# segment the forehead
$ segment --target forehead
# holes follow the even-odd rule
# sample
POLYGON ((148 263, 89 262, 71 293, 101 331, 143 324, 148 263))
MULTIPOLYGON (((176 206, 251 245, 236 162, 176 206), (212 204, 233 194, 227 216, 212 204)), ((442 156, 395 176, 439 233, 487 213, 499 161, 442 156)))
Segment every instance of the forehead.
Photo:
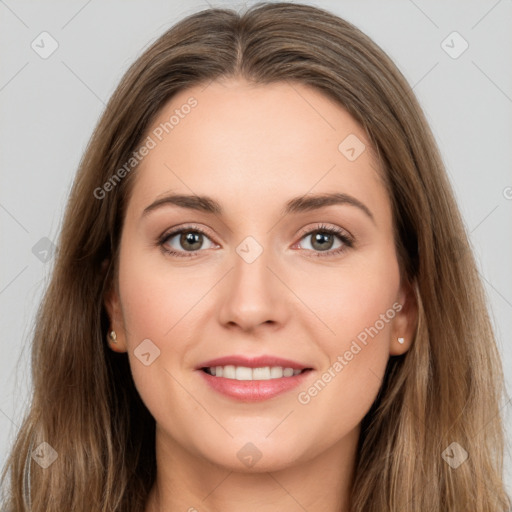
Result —
POLYGON ((289 197, 306 194, 336 191, 350 193, 369 203, 379 200, 385 192, 379 169, 365 131, 344 108, 317 90, 304 84, 285 82, 254 85, 240 79, 225 79, 179 91, 161 110, 145 135, 151 139, 151 147, 137 169, 132 198, 139 209, 160 194, 169 191, 213 196, 249 211, 275 199, 278 207, 289 197))

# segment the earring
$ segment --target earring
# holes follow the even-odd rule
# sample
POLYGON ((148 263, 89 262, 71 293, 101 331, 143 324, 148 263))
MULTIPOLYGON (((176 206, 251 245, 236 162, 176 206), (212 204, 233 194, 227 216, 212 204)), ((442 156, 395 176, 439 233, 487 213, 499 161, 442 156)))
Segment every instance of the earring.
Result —
POLYGON ((404 339, 403 337, 399 337, 398 340, 399 343, 402 344, 404 343, 404 339))
POLYGON ((114 343, 117 343, 117 338, 116 333, 113 329, 108 335, 109 339, 114 343))

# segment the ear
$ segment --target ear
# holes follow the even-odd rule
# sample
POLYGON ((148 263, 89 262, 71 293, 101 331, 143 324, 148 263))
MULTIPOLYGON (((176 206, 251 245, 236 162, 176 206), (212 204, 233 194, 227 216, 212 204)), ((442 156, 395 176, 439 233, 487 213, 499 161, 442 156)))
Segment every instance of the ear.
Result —
POLYGON ((126 335, 126 330, 124 326, 124 319, 120 301, 118 288, 114 282, 104 296, 104 305, 107 311, 110 321, 109 331, 106 334, 106 338, 110 348, 114 351, 120 353, 127 352, 126 335), (115 331, 116 335, 116 342, 113 342, 109 335, 110 331, 115 331))
POLYGON ((397 297, 395 310, 397 311, 396 315, 393 321, 392 334, 390 342, 390 355, 396 356, 404 354, 411 347, 416 331, 418 319, 418 304, 415 289, 415 283, 404 281, 402 284, 397 297), (403 343, 399 342, 399 338, 403 339, 403 343))

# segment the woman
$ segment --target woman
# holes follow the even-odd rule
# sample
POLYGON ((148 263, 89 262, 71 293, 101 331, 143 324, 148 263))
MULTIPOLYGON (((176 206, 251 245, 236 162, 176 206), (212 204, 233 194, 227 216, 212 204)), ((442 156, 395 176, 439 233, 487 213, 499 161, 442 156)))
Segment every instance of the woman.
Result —
POLYGON ((318 8, 297 4, 279 3, 257 5, 241 16, 230 10, 208 9, 184 19, 155 42, 129 69, 107 106, 83 158, 68 203, 53 277, 38 315, 33 348, 33 400, 5 470, 10 479, 5 507, 14 511, 312 510, 353 512, 413 510, 494 512, 511 506, 502 481, 503 429, 499 404, 504 392, 501 365, 475 264, 441 159, 421 109, 404 78, 383 51, 352 25, 318 8))

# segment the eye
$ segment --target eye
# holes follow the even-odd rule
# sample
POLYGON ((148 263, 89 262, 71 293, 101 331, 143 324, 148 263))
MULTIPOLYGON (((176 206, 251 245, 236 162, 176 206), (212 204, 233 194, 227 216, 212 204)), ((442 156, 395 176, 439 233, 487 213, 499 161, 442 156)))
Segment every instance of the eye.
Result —
POLYGON ((311 239, 310 245, 313 252, 312 257, 325 257, 337 255, 354 246, 354 240, 350 235, 340 228, 336 227, 328 227, 324 225, 321 225, 316 228, 307 232, 301 239, 301 240, 309 238, 311 239), (334 247, 336 241, 336 237, 338 240, 338 246, 334 247))
POLYGON ((170 232, 163 235, 158 242, 164 252, 173 256, 182 257, 193 257, 198 250, 202 248, 204 241, 208 240, 213 246, 214 244, 208 236, 205 231, 197 227, 184 227, 170 232))
MULTIPOLYGON (((196 226, 189 226, 180 228, 164 234, 158 241, 158 244, 165 253, 177 257, 192 257, 197 256, 201 249, 206 249, 214 247, 215 245, 205 231, 196 226), (203 246, 205 241, 209 241, 210 247, 203 246)), ((316 257, 325 257, 337 255, 354 246, 354 240, 347 232, 337 227, 329 227, 324 225, 320 225, 314 229, 304 232, 300 240, 311 238, 310 245, 312 249, 306 248, 307 252, 312 252, 311 256, 316 257), (333 247, 338 239, 338 245, 333 247)))

